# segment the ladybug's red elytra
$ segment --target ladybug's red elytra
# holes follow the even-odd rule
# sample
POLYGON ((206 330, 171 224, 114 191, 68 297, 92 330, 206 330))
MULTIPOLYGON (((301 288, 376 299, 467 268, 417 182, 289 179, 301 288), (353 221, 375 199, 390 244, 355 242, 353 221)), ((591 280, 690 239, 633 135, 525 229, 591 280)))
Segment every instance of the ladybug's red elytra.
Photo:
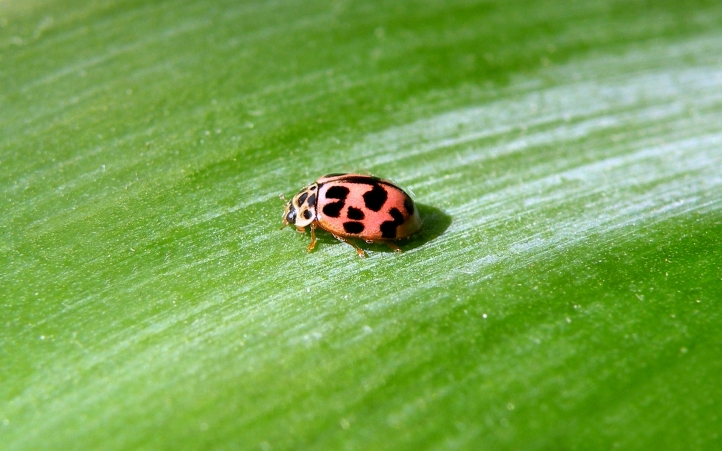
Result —
POLYGON ((292 225, 300 232, 305 232, 305 226, 311 226, 311 242, 307 249, 309 253, 316 245, 315 228, 319 227, 331 233, 335 238, 354 247, 361 258, 366 256, 365 251, 348 239, 362 239, 369 243, 385 243, 398 253, 402 250, 391 242, 405 238, 420 230, 421 222, 417 208, 409 195, 392 182, 368 175, 356 174, 329 174, 320 178, 315 182, 305 187, 286 204, 283 216, 283 226, 292 225))

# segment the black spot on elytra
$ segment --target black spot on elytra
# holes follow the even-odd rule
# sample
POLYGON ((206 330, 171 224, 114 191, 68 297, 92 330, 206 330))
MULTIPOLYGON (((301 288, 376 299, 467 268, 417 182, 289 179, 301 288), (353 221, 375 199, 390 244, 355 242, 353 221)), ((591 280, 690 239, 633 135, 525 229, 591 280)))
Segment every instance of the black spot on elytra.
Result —
POLYGON ((314 185, 310 187, 310 189, 311 191, 315 191, 317 187, 315 186, 317 185, 314 185))
POLYGON ((395 239, 397 236, 397 226, 404 224, 404 218, 400 211, 396 208, 392 208, 389 212, 393 219, 393 221, 385 221, 381 224, 380 229, 382 233, 382 237, 386 239, 395 239))
POLYGON ((414 212, 414 205, 412 200, 408 197, 406 197, 404 201, 404 207, 408 215, 408 216, 412 216, 414 212))
POLYGON ((303 205, 306 200, 308 196, 308 194, 309 193, 305 192, 303 194, 302 193, 298 199, 298 205, 301 206, 303 205))
POLYGON ((342 209, 344 206, 344 201, 339 201, 341 202, 336 202, 328 204, 323 207, 323 213, 327 216, 334 218, 338 218, 342 209))
MULTIPOLYGON (((346 183, 361 184, 373 185, 383 181, 380 178, 372 176, 354 175, 342 178, 342 182, 346 183)), ((339 175, 345 175, 344 173, 339 175)))
POLYGON ((376 212, 380 211, 383 206, 388 199, 388 195, 385 189, 381 185, 375 184, 372 189, 364 194, 363 197, 366 208, 370 209, 372 211, 376 212))
POLYGON ((395 223, 400 224, 398 225, 403 224, 404 220, 404 217, 400 211, 396 208, 392 208, 389 213, 392 217, 393 218, 395 223))
POLYGON ((315 206, 316 199, 316 195, 315 194, 311 194, 308 198, 308 202, 307 200, 308 205, 312 207, 315 206))
POLYGON ((322 178, 327 178, 341 176, 348 174, 346 173, 330 173, 332 174, 327 174, 322 178))
POLYGON ((381 224, 380 229, 382 233, 382 237, 386 239, 396 239, 396 233, 397 225, 392 221, 386 221, 381 224))
POLYGON ((339 201, 327 204, 323 208, 323 213, 327 216, 334 218, 338 218, 342 209, 345 205, 345 200, 350 191, 347 187, 341 186, 330 186, 325 195, 329 199, 337 199, 339 201))
POLYGON ((309 210, 307 209, 303 211, 302 216, 307 220, 311 218, 311 214, 309 210))
POLYGON ((347 216, 349 219, 358 220, 362 220, 366 217, 365 216, 362 210, 351 206, 348 209, 347 216))
POLYGON ((364 225, 360 222, 351 221, 349 222, 344 222, 343 225, 345 232, 351 234, 358 234, 364 231, 364 225))
POLYGON ((343 186, 332 186, 327 190, 326 195, 327 198, 345 200, 349 193, 350 192, 348 188, 343 186))

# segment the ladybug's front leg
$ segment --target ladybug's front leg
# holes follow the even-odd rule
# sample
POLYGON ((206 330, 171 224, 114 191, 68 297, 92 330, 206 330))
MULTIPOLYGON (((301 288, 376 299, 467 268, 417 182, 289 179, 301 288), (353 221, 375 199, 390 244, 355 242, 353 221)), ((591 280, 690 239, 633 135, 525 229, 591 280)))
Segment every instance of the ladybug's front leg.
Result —
POLYGON ((311 252, 314 248, 316 244, 316 237, 315 232, 316 226, 315 222, 314 222, 310 224, 311 236, 311 242, 308 247, 306 251, 311 252))

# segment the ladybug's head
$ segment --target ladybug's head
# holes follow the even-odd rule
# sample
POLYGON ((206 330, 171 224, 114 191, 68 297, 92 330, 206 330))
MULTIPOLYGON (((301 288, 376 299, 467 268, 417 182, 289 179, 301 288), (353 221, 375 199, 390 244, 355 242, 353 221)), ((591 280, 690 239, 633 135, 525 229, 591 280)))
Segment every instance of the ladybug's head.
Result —
POLYGON ((294 225, 297 217, 297 211, 294 206, 292 201, 288 201, 286 204, 283 215, 283 222, 284 226, 290 225, 294 225))
POLYGON ((286 204, 283 215, 283 220, 284 226, 289 225, 293 225, 297 227, 304 227, 312 223, 316 218, 316 211, 317 185, 314 183, 304 188, 289 201, 286 204))

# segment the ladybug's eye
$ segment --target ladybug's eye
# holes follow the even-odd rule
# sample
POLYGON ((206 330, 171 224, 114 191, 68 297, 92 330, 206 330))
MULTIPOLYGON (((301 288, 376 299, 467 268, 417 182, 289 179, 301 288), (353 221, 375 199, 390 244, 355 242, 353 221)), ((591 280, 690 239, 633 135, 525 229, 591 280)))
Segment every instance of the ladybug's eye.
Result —
POLYGON ((289 223, 295 223, 295 221, 297 214, 295 209, 293 207, 288 213, 286 217, 286 221, 289 223))

